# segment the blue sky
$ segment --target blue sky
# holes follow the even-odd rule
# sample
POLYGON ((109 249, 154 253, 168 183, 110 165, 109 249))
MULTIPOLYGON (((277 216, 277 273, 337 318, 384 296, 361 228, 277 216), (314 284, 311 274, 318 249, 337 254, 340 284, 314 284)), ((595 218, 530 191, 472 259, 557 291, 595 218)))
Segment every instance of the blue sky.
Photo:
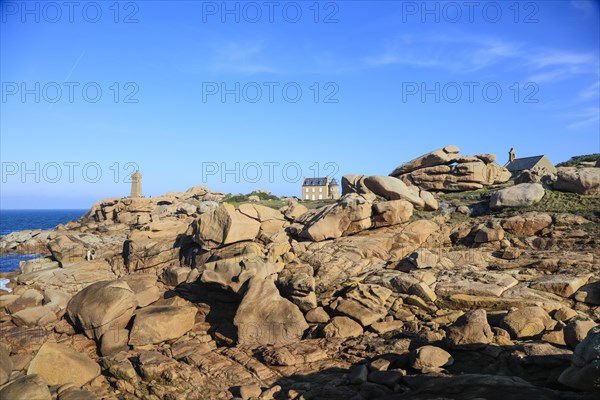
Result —
POLYGON ((254 189, 267 189, 279 195, 298 195, 302 176, 332 174, 339 179, 346 173, 387 174, 400 163, 447 144, 458 144, 464 154, 496 153, 503 164, 512 145, 520 156, 546 154, 556 163, 575 155, 600 152, 599 91, 599 1, 480 2, 471 8, 463 2, 350 1, 326 2, 233 2, 151 1, 127 2, 76 2, 71 10, 61 2, 2 2, 0 45, 2 189, 0 195, 0 208, 86 208, 100 198, 128 195, 127 175, 138 165, 143 175, 144 194, 155 196, 168 191, 181 191, 198 184, 207 184, 215 191, 246 193, 254 189))

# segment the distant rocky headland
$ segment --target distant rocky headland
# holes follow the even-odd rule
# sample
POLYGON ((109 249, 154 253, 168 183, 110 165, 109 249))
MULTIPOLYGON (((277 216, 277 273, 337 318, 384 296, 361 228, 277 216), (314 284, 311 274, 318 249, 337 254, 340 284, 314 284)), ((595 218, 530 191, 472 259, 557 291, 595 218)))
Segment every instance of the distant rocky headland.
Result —
POLYGON ((317 203, 298 199, 235 201, 202 185, 152 198, 113 198, 99 201, 81 218, 50 230, 21 231, 0 237, 1 252, 40 253, 42 258, 22 262, 18 272, 4 274, 11 292, 0 290, 0 399, 314 399, 598 399, 600 383, 600 161, 556 168, 539 166, 514 172, 497 163, 495 154, 461 155, 458 146, 447 146, 397 166, 389 175, 346 175, 341 179, 342 197, 317 203))

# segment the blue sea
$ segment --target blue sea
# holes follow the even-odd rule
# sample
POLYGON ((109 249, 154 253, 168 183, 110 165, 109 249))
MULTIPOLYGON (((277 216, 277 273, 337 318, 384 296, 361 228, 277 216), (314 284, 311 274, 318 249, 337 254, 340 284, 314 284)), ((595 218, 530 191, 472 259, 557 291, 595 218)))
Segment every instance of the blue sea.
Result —
MULTIPOLYGON (((40 229, 45 230, 54 228, 56 226, 79 218, 85 214, 88 210, 76 209, 60 210, 0 210, 0 236, 4 236, 12 232, 33 229, 40 229)), ((20 261, 36 258, 40 255, 34 255, 0 254, 0 272, 5 272, 18 270, 20 261)))

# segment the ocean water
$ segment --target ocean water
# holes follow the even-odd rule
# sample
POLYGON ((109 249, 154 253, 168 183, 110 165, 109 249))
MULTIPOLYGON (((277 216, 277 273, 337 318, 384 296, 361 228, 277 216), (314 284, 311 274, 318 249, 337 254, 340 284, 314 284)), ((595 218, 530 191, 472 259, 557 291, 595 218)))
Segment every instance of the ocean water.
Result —
MULTIPOLYGON (((88 210, 76 209, 69 210, 0 210, 0 236, 6 235, 12 232, 33 229, 51 229, 58 225, 77 219, 85 214, 88 210)), ((18 270, 19 262, 24 260, 28 260, 39 257, 39 255, 31 254, 24 255, 12 254, 0 254, 0 272, 5 272, 18 270)), ((0 282, 0 287, 2 286, 2 282, 0 282)))
POLYGON ((85 214, 88 210, 76 209, 64 209, 59 210, 0 210, 0 237, 12 232, 31 229, 51 229, 59 225, 79 218, 85 214))

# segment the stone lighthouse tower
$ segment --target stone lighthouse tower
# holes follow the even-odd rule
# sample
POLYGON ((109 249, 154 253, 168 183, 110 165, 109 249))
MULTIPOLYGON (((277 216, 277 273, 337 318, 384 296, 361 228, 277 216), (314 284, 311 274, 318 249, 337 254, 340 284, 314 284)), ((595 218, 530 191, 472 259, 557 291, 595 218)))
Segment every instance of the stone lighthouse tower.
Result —
POLYGON ((141 173, 137 170, 131 175, 131 191, 130 198, 141 198, 142 196, 142 177, 141 173))

